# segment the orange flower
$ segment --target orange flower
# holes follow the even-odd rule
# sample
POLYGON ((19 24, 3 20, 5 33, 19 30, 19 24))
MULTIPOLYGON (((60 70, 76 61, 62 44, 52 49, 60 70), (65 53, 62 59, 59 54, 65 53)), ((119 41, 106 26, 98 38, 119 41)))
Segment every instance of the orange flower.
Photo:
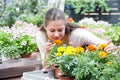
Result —
POLYGON ((62 41, 60 40, 54 40, 54 43, 58 45, 61 45, 62 43, 62 41))
POLYGON ((100 44, 99 47, 100 49, 104 49, 107 45, 108 44, 100 44))
POLYGON ((84 26, 79 26, 82 28, 86 28, 86 26, 82 25, 84 26))
POLYGON ((92 52, 96 51, 96 47, 93 45, 89 45, 87 48, 88 51, 94 51, 92 52))
POLYGON ((84 52, 84 48, 82 47, 76 47, 75 50, 76 53, 83 52, 84 52))
POLYGON ((98 53, 99 58, 105 58, 107 54, 105 53, 107 52, 102 51, 98 53))
POLYGON ((71 17, 67 19, 67 22, 72 22, 73 21, 73 17, 72 19, 71 17))

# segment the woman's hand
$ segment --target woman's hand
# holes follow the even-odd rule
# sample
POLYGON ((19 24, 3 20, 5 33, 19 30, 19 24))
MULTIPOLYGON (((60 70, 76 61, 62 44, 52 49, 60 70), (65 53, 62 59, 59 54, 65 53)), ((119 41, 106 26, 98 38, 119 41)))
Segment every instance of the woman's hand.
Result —
POLYGON ((48 42, 46 44, 46 49, 47 53, 50 49, 52 49, 54 45, 52 42, 53 41, 48 40, 48 42))
POLYGON ((48 40, 46 44, 44 57, 43 67, 45 68, 46 67, 46 63, 47 63, 46 59, 48 55, 49 50, 53 48, 54 45, 52 41, 48 40))
POLYGON ((107 45, 104 49, 105 51, 110 52, 112 49, 113 51, 114 45, 111 40, 107 42, 107 45))

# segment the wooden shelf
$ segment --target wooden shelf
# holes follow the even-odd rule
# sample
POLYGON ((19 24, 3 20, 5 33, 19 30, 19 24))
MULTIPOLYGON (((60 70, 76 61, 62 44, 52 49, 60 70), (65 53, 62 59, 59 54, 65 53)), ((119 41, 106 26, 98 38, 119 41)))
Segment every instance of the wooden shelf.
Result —
POLYGON ((33 71, 33 70, 37 69, 41 69, 42 68, 42 64, 41 60, 38 60, 30 58, 21 58, 17 60, 9 60, 5 61, 1 64, 0 65, 0 79, 3 78, 14 77, 18 76, 22 76, 23 72, 33 71))

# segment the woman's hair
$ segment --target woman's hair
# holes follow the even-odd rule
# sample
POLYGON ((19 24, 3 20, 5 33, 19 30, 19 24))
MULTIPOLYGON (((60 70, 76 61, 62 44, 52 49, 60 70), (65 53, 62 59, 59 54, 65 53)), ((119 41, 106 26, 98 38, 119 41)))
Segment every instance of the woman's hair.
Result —
POLYGON ((77 28, 81 28, 77 25, 72 23, 67 23, 63 12, 59 9, 57 8, 52 8, 48 10, 45 15, 43 24, 41 25, 40 30, 45 31, 44 27, 46 27, 49 23, 50 21, 63 20, 61 21, 65 22, 66 30, 65 28, 65 33, 68 33, 77 28))

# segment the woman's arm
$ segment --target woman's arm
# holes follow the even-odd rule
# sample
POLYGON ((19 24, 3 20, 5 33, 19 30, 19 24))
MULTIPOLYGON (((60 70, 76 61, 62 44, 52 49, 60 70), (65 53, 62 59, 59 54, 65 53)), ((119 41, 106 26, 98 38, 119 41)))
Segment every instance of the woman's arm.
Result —
POLYGON ((37 32, 36 36, 36 40, 38 48, 40 52, 41 57, 43 66, 44 66, 44 60, 46 59, 45 54, 46 53, 45 49, 45 45, 47 41, 47 38, 45 34, 43 33, 45 32, 40 31, 38 32, 37 32))
POLYGON ((44 32, 38 32, 36 36, 37 45, 41 55, 43 67, 45 67, 47 65, 47 61, 46 61, 48 54, 49 50, 53 47, 53 43, 49 40, 47 38, 44 32))
MULTIPOLYGON (((78 46, 91 45, 92 44, 93 45, 106 44, 110 41, 104 40, 96 36, 92 33, 85 29, 77 28, 79 29, 75 29, 70 35, 69 40, 73 42, 74 43, 73 46, 77 47, 78 46)), ((107 50, 113 47, 114 46, 111 41, 105 49, 107 50)))

